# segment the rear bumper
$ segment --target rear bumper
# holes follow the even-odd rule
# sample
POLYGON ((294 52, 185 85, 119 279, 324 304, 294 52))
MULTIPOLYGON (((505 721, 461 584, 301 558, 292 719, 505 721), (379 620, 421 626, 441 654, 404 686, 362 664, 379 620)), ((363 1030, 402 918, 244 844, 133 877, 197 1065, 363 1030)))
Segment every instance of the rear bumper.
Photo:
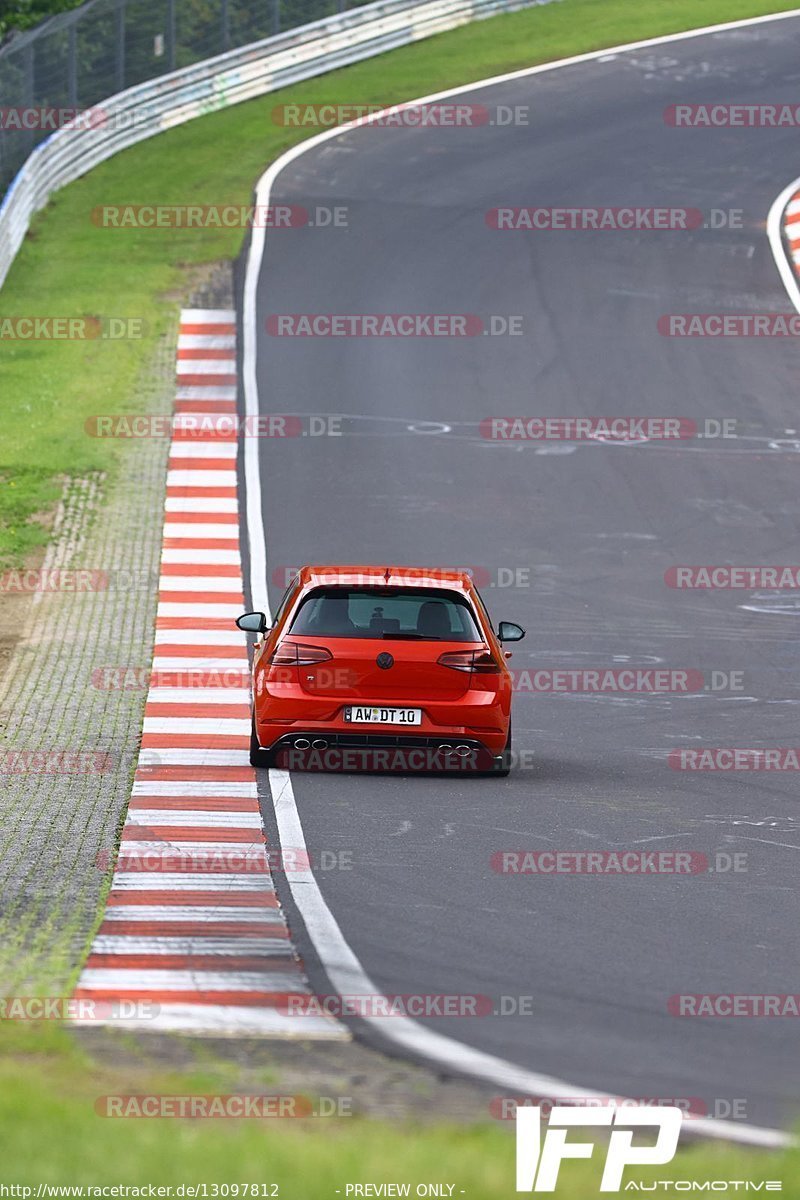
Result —
POLYGON ((395 699, 362 697, 310 697, 304 694, 256 694, 255 713, 256 732, 261 749, 272 750, 280 744, 293 746, 296 738, 325 739, 330 745, 386 747, 391 746, 424 747, 463 744, 482 748, 493 760, 501 755, 507 743, 510 718, 510 695, 473 688, 457 701, 423 701, 406 697, 395 699), (355 725, 344 720, 343 710, 346 705, 413 707, 422 709, 422 722, 419 726, 355 725))
POLYGON ((309 728, 295 730, 280 737, 268 747, 277 767, 286 770, 367 770, 409 772, 445 771, 469 774, 491 770, 498 765, 499 757, 483 742, 473 737, 419 736, 375 732, 347 733, 309 728))

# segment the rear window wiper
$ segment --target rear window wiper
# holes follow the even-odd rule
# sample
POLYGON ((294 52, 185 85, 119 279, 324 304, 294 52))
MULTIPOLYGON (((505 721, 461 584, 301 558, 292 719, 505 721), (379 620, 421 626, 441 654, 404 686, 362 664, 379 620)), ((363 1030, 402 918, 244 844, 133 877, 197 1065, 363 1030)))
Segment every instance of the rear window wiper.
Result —
POLYGON ((443 640, 435 635, 426 635, 414 632, 384 632, 380 635, 383 639, 398 640, 443 640))

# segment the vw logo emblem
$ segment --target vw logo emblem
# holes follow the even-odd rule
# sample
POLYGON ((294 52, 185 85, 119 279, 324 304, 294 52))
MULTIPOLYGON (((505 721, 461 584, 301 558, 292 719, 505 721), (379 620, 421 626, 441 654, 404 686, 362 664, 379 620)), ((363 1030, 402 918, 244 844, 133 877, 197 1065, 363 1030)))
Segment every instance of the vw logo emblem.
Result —
POLYGON ((377 656, 376 663, 380 669, 388 669, 392 667, 394 663, 394 658, 389 652, 382 652, 377 656))

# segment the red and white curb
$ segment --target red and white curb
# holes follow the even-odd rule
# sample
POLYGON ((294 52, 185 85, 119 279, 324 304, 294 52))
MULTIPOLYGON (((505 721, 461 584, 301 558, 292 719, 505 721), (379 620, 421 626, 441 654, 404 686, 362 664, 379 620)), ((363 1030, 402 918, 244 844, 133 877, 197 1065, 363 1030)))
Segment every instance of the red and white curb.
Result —
POLYGON ((101 1002, 84 1005, 78 1023, 112 1023, 152 1030, 206 1034, 348 1039, 349 1033, 340 1022, 322 1015, 291 1015, 287 1010, 288 996, 311 994, 276 897, 260 815, 255 770, 249 766, 250 708, 248 657, 244 637, 232 624, 244 605, 239 539, 235 421, 229 431, 187 429, 199 416, 236 416, 236 314, 226 310, 183 310, 178 347, 176 415, 170 452, 152 680, 146 703, 142 744, 106 911, 76 988, 75 999, 101 1002), (202 686, 185 686, 187 671, 195 683, 202 672, 202 686))
POLYGON ((796 274, 800 277, 800 191, 796 191, 784 209, 784 229, 789 257, 793 265, 796 274))

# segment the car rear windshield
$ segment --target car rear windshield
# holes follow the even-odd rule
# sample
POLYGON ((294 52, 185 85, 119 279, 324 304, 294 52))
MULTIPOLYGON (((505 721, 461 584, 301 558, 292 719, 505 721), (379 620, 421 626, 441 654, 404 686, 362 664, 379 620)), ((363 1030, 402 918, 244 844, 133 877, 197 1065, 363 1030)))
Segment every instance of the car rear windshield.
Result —
POLYGON ((314 590, 306 597, 296 615, 289 632, 294 635, 348 638, 399 638, 467 642, 484 641, 467 599, 448 590, 430 589, 408 589, 326 587, 314 590))

